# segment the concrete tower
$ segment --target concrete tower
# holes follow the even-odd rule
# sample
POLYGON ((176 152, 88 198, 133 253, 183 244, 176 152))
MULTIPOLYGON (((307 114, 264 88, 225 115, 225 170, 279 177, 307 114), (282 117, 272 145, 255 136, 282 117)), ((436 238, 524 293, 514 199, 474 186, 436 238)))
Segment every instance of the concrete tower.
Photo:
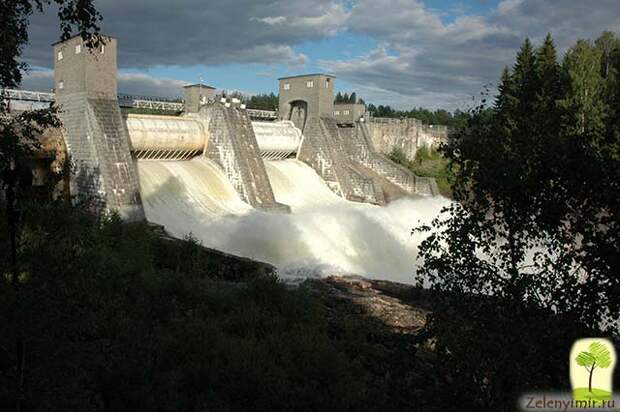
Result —
POLYGON ((92 49, 88 48, 81 37, 77 36, 54 45, 56 103, 61 107, 61 115, 68 155, 74 167, 74 171, 71 177, 71 194, 87 199, 97 211, 116 210, 125 220, 144 220, 144 213, 140 197, 136 168, 130 153, 127 131, 121 115, 117 97, 117 39, 107 36, 103 36, 104 44, 92 49))
POLYGON ((297 127, 303 131, 307 123, 310 118, 333 117, 334 83, 335 76, 323 74, 310 74, 306 75, 279 78, 279 115, 281 120, 290 120, 294 122, 297 127))
POLYGON ((202 84, 196 84, 184 86, 185 113, 197 113, 202 105, 206 104, 209 99, 215 95, 216 88, 202 84))
POLYGON ((53 44, 55 57, 54 61, 55 87, 56 97, 79 94, 84 94, 91 98, 117 99, 117 39, 110 37, 104 37, 105 43, 94 49, 88 49, 79 35, 62 42, 53 44))

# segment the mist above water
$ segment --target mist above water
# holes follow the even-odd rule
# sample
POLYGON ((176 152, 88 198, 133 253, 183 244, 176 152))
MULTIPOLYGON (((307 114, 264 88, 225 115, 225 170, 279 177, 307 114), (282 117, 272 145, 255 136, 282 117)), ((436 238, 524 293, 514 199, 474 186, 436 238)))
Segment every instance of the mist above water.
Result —
POLYGON ((266 162, 267 170, 277 201, 291 206, 292 214, 267 213, 255 210, 242 202, 218 166, 206 159, 196 159, 185 162, 139 161, 138 168, 142 196, 148 220, 163 225, 171 235, 182 238, 190 233, 208 247, 274 264, 282 277, 297 277, 320 276, 333 273, 353 273, 373 278, 412 283, 417 248, 421 240, 419 236, 411 236, 412 226, 430 223, 450 201, 442 197, 398 200, 384 207, 346 201, 333 193, 311 167, 295 160, 266 162))

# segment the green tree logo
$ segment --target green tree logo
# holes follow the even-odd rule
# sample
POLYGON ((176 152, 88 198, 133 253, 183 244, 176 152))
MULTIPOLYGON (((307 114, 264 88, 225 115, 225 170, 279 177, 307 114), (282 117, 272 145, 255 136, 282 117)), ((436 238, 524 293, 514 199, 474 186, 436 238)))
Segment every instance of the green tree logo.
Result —
POLYGON ((585 368, 588 373, 588 389, 580 388, 575 391, 575 397, 583 399, 597 399, 599 400, 611 398, 611 393, 599 388, 593 388, 593 378, 595 370, 609 368, 612 364, 613 356, 606 344, 599 341, 594 341, 588 346, 588 350, 579 352, 575 359, 577 365, 585 368))

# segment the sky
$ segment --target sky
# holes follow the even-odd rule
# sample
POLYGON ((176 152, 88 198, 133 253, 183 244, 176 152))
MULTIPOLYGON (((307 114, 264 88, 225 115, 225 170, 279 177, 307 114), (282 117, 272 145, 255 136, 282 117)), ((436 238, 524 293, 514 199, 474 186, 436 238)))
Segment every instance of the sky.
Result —
MULTIPOLYGON (((239 0, 94 0, 103 17, 102 32, 119 38, 119 92, 151 96, 176 97, 182 95, 182 86, 201 81, 219 89, 236 90, 249 94, 277 92, 279 77, 306 73, 325 72, 336 76, 336 90, 349 93, 354 91, 367 102, 405 109, 413 107, 467 109, 486 87, 494 88, 503 67, 514 65, 514 55, 526 36, 536 44, 550 31, 561 54, 579 39, 595 39, 604 29, 620 34, 620 0, 239 0)), ((53 87, 53 58, 50 44, 59 39, 58 21, 54 10, 49 8, 43 14, 32 15, 30 31, 30 43, 24 50, 22 58, 31 68, 24 78, 22 89, 48 90, 53 87)))

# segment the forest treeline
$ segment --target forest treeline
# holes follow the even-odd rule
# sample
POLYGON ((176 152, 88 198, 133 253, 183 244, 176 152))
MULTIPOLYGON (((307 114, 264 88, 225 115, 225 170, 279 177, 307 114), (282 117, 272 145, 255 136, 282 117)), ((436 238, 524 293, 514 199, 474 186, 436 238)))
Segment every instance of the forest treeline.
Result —
POLYGON ((427 336, 436 344, 439 386, 448 390, 443 396, 464 410, 511 410, 524 393, 545 390, 570 391, 569 356, 572 343, 579 338, 594 336, 611 337, 618 344, 620 308, 620 126, 620 40, 612 32, 605 32, 594 41, 578 40, 560 60, 550 34, 537 47, 525 39, 512 66, 502 72, 498 95, 487 97, 492 106, 483 105, 469 112, 467 120, 440 150, 449 163, 454 201, 430 228, 415 229, 429 234, 419 251, 423 264, 417 274, 438 292, 437 306, 426 327, 427 336))

